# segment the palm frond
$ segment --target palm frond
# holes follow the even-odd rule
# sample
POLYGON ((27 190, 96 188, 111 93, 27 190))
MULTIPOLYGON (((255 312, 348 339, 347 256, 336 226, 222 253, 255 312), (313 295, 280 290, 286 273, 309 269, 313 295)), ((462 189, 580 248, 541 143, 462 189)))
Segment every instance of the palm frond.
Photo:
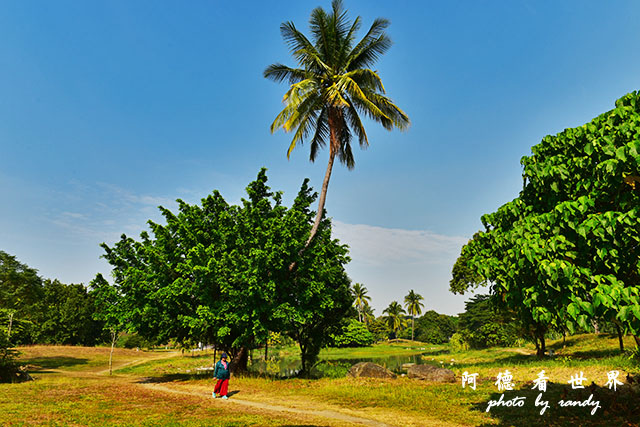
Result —
POLYGON ((306 116, 313 116, 314 119, 322 107, 322 100, 314 93, 306 93, 305 96, 300 98, 299 102, 288 104, 293 110, 293 112, 287 121, 282 126, 285 131, 289 132, 298 127, 301 122, 306 119, 306 116))
POLYGON ((347 107, 350 105, 343 95, 341 89, 338 85, 334 83, 323 91, 327 102, 332 106, 335 107, 347 107))
POLYGON ((382 34, 363 48, 349 63, 347 68, 349 71, 360 68, 368 68, 374 64, 392 45, 392 41, 386 34, 382 34))
POLYGON ((310 69, 319 71, 324 70, 326 71, 329 67, 323 62, 318 52, 312 43, 300 32, 296 28, 292 22, 285 22, 280 27, 282 36, 289 48, 296 61, 306 69, 310 69))
POLYGON ((380 92, 384 94, 386 92, 384 87, 382 81, 377 72, 366 68, 358 68, 360 69, 353 70, 343 75, 352 79, 362 88, 380 92))
POLYGON ((354 107, 351 104, 345 111, 346 120, 349 125, 353 130, 355 134, 358 138, 360 147, 363 148, 367 148, 369 144, 367 135, 364 126, 361 121, 358 113, 354 107))
POLYGON ((371 54, 375 52, 369 51, 372 47, 378 56, 384 53, 391 45, 391 41, 383 31, 390 25, 389 21, 383 18, 378 18, 373 23, 368 32, 352 51, 347 62, 347 70, 353 70, 359 68, 368 68, 371 64, 368 62, 371 58, 371 54), (385 40, 388 45, 385 50, 384 45, 385 40), (384 49, 382 52, 377 52, 381 49, 384 49), (380 45, 375 48, 374 44, 380 45))
POLYGON ((328 109, 325 105, 322 109, 317 119, 316 126, 316 130, 310 144, 310 159, 312 162, 315 161, 316 156, 319 149, 324 147, 329 138, 329 133, 330 131, 328 121, 328 109))
POLYGON ((410 120, 407 114, 393 103, 393 101, 384 95, 379 94, 372 92, 366 94, 368 98, 373 103, 390 118, 393 125, 400 130, 406 130, 410 124, 410 120))
POLYGON ((338 158, 340 162, 346 165, 349 170, 352 170, 355 166, 355 162, 350 143, 352 138, 352 135, 350 129, 345 122, 341 129, 341 133, 339 137, 340 141, 340 148, 338 152, 338 158))
POLYGON ((352 50, 353 43, 355 39, 355 33, 360 29, 361 25, 361 19, 358 15, 354 21, 351 26, 349 30, 345 35, 337 61, 339 65, 339 71, 344 72, 345 70, 343 68, 346 64, 348 58, 352 50))
POLYGON ((285 65, 279 63, 275 63, 268 66, 263 73, 264 77, 278 83, 285 81, 289 82, 291 84, 297 83, 301 81, 310 77, 310 75, 306 70, 292 68, 285 65))
POLYGON ((294 105, 298 105, 301 101, 307 94, 316 90, 317 88, 317 82, 313 79, 307 79, 291 85, 290 89, 285 94, 283 98, 283 102, 294 105))
MULTIPOLYGON (((364 109, 370 117, 377 121, 382 122, 385 120, 391 120, 377 105, 369 100, 366 94, 365 94, 357 83, 346 75, 342 75, 339 79, 336 85, 340 91, 345 91, 354 102, 355 104, 360 106, 360 108, 364 109)), ((368 91, 372 93, 374 92, 368 91)))

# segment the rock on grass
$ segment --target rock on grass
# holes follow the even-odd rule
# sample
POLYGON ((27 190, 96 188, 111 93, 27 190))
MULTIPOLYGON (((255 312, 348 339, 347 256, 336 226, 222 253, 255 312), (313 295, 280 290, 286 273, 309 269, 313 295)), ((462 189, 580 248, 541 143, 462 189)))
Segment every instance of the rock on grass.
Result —
POLYGON ((449 382, 455 382, 455 375, 451 370, 426 364, 414 365, 408 368, 408 377, 418 379, 434 382, 438 382, 442 383, 449 382))
POLYGON ((351 367, 349 371, 349 375, 356 378, 358 377, 381 378, 396 378, 396 374, 385 368, 384 367, 371 362, 359 362, 351 367))

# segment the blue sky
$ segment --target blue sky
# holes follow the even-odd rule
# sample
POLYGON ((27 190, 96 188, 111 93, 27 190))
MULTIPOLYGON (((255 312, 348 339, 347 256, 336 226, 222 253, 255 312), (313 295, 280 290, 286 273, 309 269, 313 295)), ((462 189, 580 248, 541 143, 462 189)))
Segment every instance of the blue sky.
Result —
MULTIPOLYGON (((271 188, 284 191, 289 203, 306 176, 319 191, 328 155, 323 151, 314 165, 308 161, 308 146, 297 147, 288 161, 285 154, 292 136, 279 131, 271 136, 268 127, 282 107, 281 99, 287 88, 262 78, 264 67, 275 62, 295 65, 279 33, 280 23, 290 20, 306 33, 310 11, 317 6, 330 7, 329 0, 264 2, 193 2, 111 1, 3 2, 0 17, 0 192, 0 248, 49 277, 69 283, 89 282, 97 272, 109 273, 98 243, 114 243, 122 233, 137 237, 148 219, 159 220, 158 204, 174 210, 176 197, 194 203, 217 188, 229 202, 238 202, 262 165, 268 168, 271 188)), ((390 97, 411 116, 412 124, 407 132, 388 132, 372 122, 367 125, 371 146, 367 151, 355 150, 356 164, 354 171, 335 165, 326 206, 335 223, 336 236, 351 246, 352 263, 347 267, 352 280, 367 286, 377 314, 393 300, 401 301, 411 288, 425 297, 426 308, 450 314, 463 311, 465 298, 447 292, 451 268, 464 242, 481 227, 480 218, 516 196, 522 185, 520 159, 545 136, 582 124, 613 107, 615 99, 640 88, 640 29, 640 3, 633 1, 449 1, 351 1, 344 2, 352 18, 361 15, 365 29, 379 15, 392 21, 387 31, 395 45, 376 65, 390 97)))

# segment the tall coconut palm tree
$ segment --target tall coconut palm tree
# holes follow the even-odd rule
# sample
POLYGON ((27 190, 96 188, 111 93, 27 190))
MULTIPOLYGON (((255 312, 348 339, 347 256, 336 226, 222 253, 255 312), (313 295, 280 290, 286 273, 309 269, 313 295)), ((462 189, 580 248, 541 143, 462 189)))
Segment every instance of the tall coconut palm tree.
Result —
POLYGON ((358 311, 359 321, 362 322, 363 320, 363 312, 364 306, 368 306, 368 301, 372 300, 367 294, 367 288, 359 283, 355 283, 352 289, 352 293, 355 298, 354 303, 358 311))
POLYGON ((332 0, 332 11, 328 12, 319 7, 312 11, 310 19, 311 40, 298 30, 292 22, 284 22, 280 28, 284 40, 298 64, 298 68, 292 68, 280 63, 272 64, 265 69, 263 76, 276 82, 286 81, 290 86, 283 99, 285 107, 277 116, 271 126, 272 133, 281 128, 294 134, 287 153, 288 159, 295 146, 310 138, 310 160, 314 162, 320 149, 329 143, 329 159, 319 199, 316 217, 303 250, 307 248, 315 236, 323 215, 327 191, 335 156, 351 170, 355 165, 351 146, 352 136, 356 137, 362 149, 370 144, 360 117, 362 114, 379 123, 387 130, 408 128, 410 122, 408 116, 385 95, 385 89, 378 73, 370 68, 391 46, 391 41, 384 31, 389 24, 388 20, 380 18, 375 20, 363 38, 356 45, 355 38, 361 24, 360 16, 350 23, 341 0, 332 0))
POLYGON ((424 300, 422 296, 414 292, 414 290, 410 290, 409 294, 404 298, 405 307, 407 308, 407 312, 411 315, 412 325, 412 342, 414 339, 414 324, 415 316, 422 313, 421 309, 425 306, 420 302, 424 300))
POLYGON ((397 331, 402 327, 406 325, 406 321, 402 315, 406 314, 405 311, 402 307, 397 301, 394 301, 382 312, 387 314, 386 318, 387 324, 393 332, 395 337, 397 337, 397 331))

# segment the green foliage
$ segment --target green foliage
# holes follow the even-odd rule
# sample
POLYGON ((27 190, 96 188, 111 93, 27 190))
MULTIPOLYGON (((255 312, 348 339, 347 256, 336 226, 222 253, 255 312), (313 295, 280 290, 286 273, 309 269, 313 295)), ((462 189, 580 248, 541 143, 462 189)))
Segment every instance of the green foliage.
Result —
POLYGON ((114 285, 110 294, 102 292, 108 299, 112 297, 116 323, 130 325, 143 337, 165 341, 175 339, 182 344, 192 341, 215 343, 233 354, 237 349, 257 347, 268 340, 270 332, 283 332, 300 343, 305 373, 311 368, 321 347, 327 343, 328 335, 338 329, 341 321, 351 310, 352 299, 344 266, 348 261, 347 248, 331 238, 330 220, 324 220, 312 245, 302 252, 314 215, 308 208, 315 198, 306 179, 291 208, 282 206, 282 193, 272 193, 267 185, 266 169, 262 169, 256 180, 247 187, 248 199, 243 199, 240 206, 228 205, 217 190, 202 201, 201 206, 188 204, 180 200, 178 214, 161 207, 166 226, 149 221, 153 236, 143 231, 140 242, 123 235, 113 248, 103 243, 106 258, 113 267, 114 285), (289 266, 295 262, 297 269, 290 271, 289 266))
POLYGON ((374 336, 367 328, 364 324, 354 319, 349 319, 347 324, 341 329, 340 333, 331 336, 333 340, 332 346, 337 347, 363 347, 372 345, 375 340, 374 336))
POLYGON ((15 344, 28 344, 33 342, 35 333, 33 326, 37 303, 42 299, 42 279, 37 275, 37 271, 18 261, 15 257, 0 250, 0 309, 5 309, 7 314, 0 320, 0 324, 11 323, 10 339, 15 344))
POLYGON ((16 361, 16 358, 18 353, 10 342, 5 329, 0 327, 0 383, 15 382, 19 373, 19 366, 16 361))
MULTIPOLYGON (((476 288, 480 286, 485 286, 486 282, 481 275, 476 272, 473 268, 469 267, 472 255, 466 244, 462 249, 461 254, 456 261, 452 270, 452 279, 450 282, 450 291, 455 294, 463 294, 470 289, 476 288)), ((476 238, 477 233, 474 237, 476 238)))
POLYGON ((491 305, 490 299, 490 295, 475 295, 469 300, 465 302, 465 311, 459 315, 459 327, 473 331, 477 330, 485 324, 498 321, 499 322, 503 321, 503 316, 497 313, 496 308, 491 305))
POLYGON ((634 92, 616 101, 616 108, 577 128, 567 130, 555 136, 548 136, 532 149, 532 155, 522 159, 524 187, 518 198, 502 206, 494 213, 481 217, 486 230, 477 234, 462 252, 469 258, 467 265, 489 282, 497 305, 514 311, 519 323, 537 340, 539 355, 544 348, 544 333, 550 329, 575 331, 578 327, 589 328, 592 319, 618 320, 626 331, 636 335, 640 334, 640 254, 640 226, 640 96, 634 92))
POLYGON ((136 348, 140 349, 145 348, 147 349, 153 346, 152 342, 137 334, 133 333, 129 334, 125 334, 121 335, 117 341, 116 346, 121 348, 132 349, 136 348))
POLYGON ((379 341, 388 339, 392 331, 389 327, 385 318, 381 316, 372 320, 367 324, 367 328, 374 336, 376 342, 379 341))
POLYGON ((456 330, 456 326, 451 316, 440 314, 432 310, 430 310, 421 317, 416 320, 416 332, 415 336, 418 341, 428 342, 435 344, 443 344, 449 341, 450 338, 456 330))
POLYGON ((46 279, 43 285, 43 296, 37 307, 37 342, 43 343, 92 346, 99 342, 103 342, 105 338, 102 332, 103 324, 93 319, 95 309, 93 298, 82 284, 73 284, 67 285, 55 280, 46 279))
POLYGON ((509 329, 506 325, 494 323, 487 323, 471 334, 471 340, 473 348, 501 347, 505 347, 513 345, 517 338, 509 329))
POLYGON ((465 351, 471 348, 471 334, 468 330, 464 329, 457 332, 452 335, 449 342, 451 347, 452 351, 465 351))
POLYGON ((397 338, 399 331, 403 328, 407 326, 407 322, 404 316, 406 313, 402 306, 396 301, 394 301, 389 304, 389 306, 382 312, 388 314, 384 317, 388 327, 392 334, 392 338, 397 338))

